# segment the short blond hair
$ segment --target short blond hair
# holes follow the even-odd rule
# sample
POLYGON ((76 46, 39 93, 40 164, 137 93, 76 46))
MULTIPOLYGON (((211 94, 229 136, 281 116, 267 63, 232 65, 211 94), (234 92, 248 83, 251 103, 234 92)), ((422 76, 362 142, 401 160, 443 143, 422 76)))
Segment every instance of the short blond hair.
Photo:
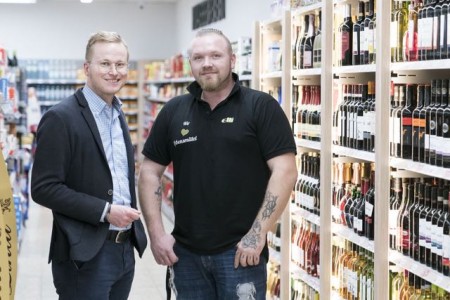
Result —
POLYGON ((119 43, 125 46, 125 47, 127 51, 127 59, 128 61, 129 57, 128 47, 125 41, 117 32, 103 31, 99 31, 97 32, 92 34, 89 39, 86 48, 85 56, 85 60, 89 62, 91 60, 92 56, 92 47, 97 43, 119 43))

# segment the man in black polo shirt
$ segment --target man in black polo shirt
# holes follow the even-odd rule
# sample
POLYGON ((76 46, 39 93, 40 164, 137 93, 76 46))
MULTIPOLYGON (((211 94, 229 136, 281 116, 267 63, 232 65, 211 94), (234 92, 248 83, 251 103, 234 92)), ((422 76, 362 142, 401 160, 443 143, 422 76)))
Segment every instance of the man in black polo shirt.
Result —
POLYGON ((188 52, 192 73, 196 80, 188 88, 189 94, 175 97, 164 106, 156 120, 142 152, 145 157, 141 167, 139 182, 140 203, 151 241, 151 249, 157 263, 170 266, 172 288, 178 299, 265 299, 266 287, 266 265, 268 257, 266 234, 280 216, 287 203, 297 177, 295 158, 296 148, 289 122, 277 101, 268 94, 241 86, 237 75, 232 72, 235 61, 230 42, 220 31, 213 29, 199 30, 188 52), (175 224, 172 234, 166 233, 161 221, 161 177, 167 165, 173 161, 174 170, 174 202, 175 224))

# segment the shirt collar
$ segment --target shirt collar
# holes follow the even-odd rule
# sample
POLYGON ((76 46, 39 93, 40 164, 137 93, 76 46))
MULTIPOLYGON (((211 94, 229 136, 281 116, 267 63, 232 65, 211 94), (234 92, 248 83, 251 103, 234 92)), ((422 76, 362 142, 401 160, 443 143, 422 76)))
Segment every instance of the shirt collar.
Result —
MULTIPOLYGON (((109 107, 106 102, 102 99, 91 89, 86 85, 85 85, 82 91, 87 101, 89 106, 93 113, 95 113, 99 114, 108 107, 109 107)), ((122 104, 122 103, 119 98, 118 99, 115 95, 112 102, 112 106, 113 106, 115 110, 120 111, 122 104)))

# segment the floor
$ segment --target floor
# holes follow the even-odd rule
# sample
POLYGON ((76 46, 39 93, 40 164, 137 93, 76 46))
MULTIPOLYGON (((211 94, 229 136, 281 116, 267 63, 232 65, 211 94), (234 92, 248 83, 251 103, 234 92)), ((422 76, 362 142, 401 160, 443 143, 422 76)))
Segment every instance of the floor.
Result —
MULTIPOLYGON (((18 258, 18 267, 15 300, 51 300, 58 299, 52 281, 51 266, 47 264, 49 244, 51 230, 52 216, 50 210, 40 206, 31 201, 29 211, 29 218, 23 233, 22 241, 18 258)), ((161 300, 166 299, 165 280, 166 268, 157 264, 154 260, 150 250, 148 248, 141 259, 137 258, 135 278, 133 284, 129 300, 161 300)), ((164 223, 166 230, 171 230, 173 226, 169 219, 164 218, 164 223)))

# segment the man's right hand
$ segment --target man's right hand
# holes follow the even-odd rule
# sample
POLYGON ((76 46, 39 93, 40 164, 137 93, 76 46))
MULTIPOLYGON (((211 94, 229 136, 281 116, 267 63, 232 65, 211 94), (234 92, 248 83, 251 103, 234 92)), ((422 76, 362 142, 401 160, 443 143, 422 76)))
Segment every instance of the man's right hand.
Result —
POLYGON ((164 234, 157 237, 151 237, 150 241, 151 250, 156 262, 161 265, 167 266, 171 266, 177 262, 178 258, 174 252, 173 248, 175 241, 174 237, 170 234, 164 234))

